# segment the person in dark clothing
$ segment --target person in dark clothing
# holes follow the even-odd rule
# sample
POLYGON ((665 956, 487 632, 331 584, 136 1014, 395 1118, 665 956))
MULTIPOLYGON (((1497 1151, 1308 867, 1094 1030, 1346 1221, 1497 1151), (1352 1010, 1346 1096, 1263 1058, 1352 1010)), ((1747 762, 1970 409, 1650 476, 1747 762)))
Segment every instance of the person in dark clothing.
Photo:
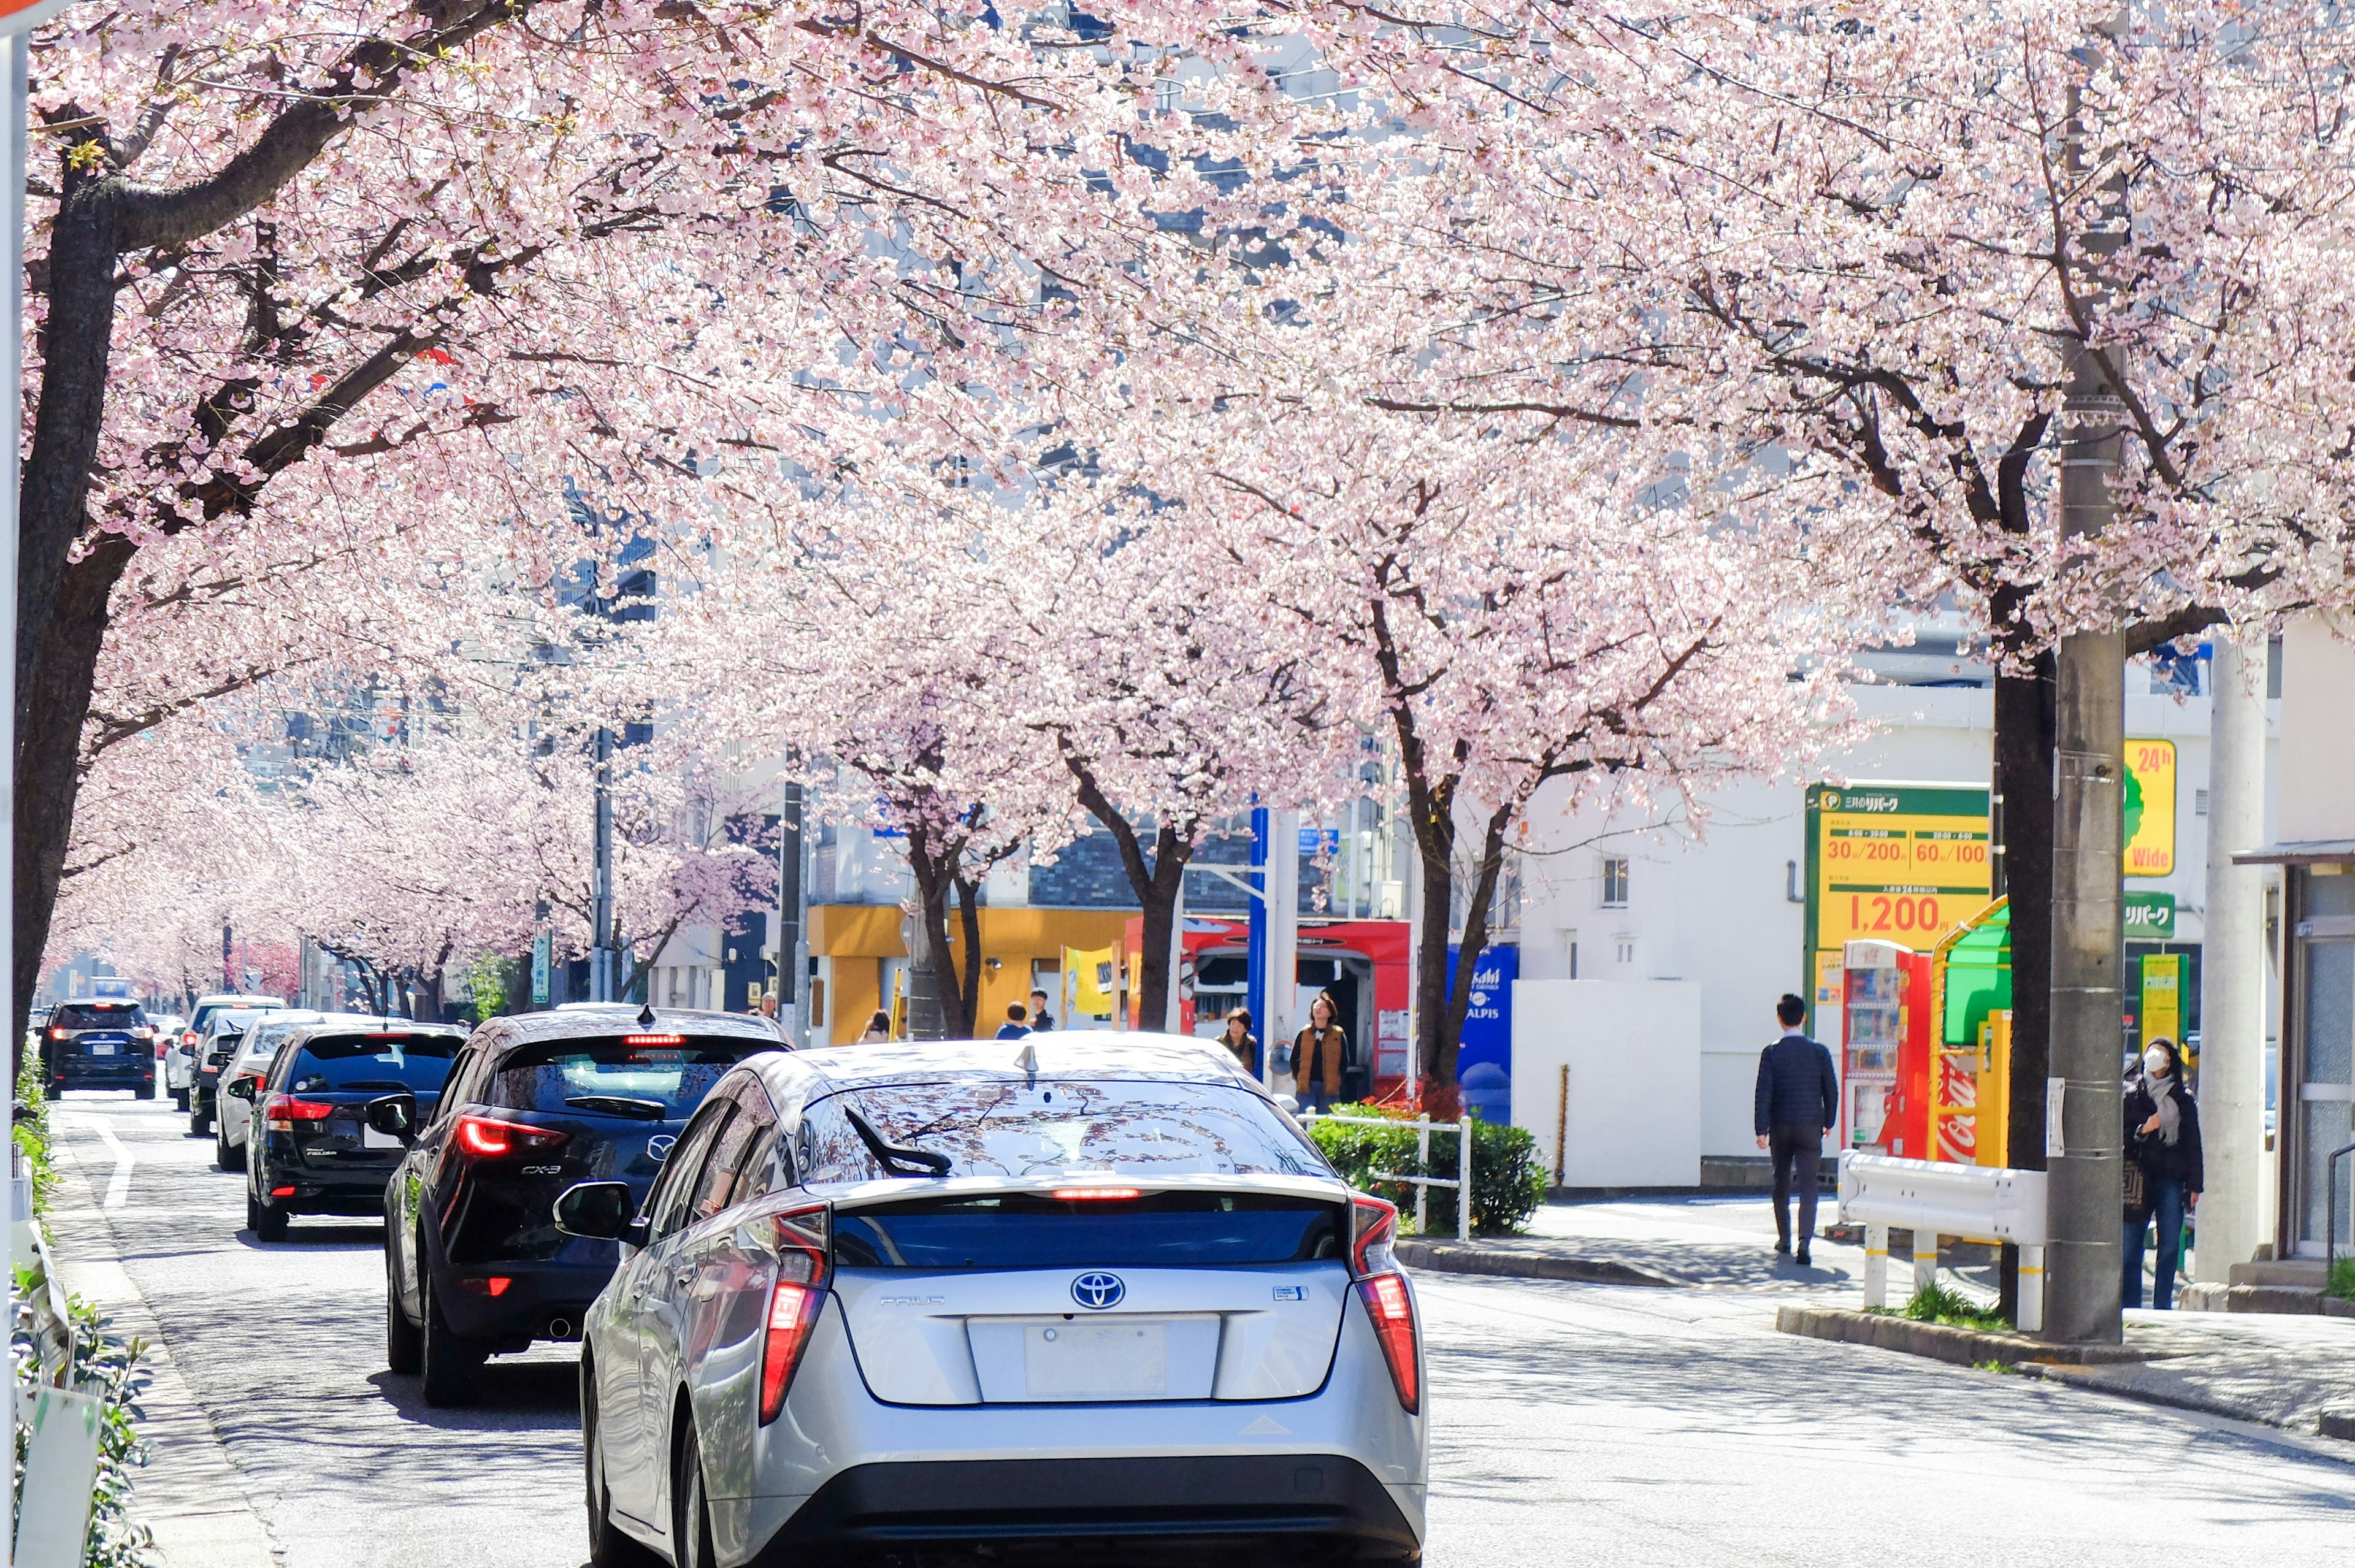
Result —
POLYGON ((2144 1050, 2141 1072, 2126 1085, 2124 1099, 2125 1154, 2129 1166, 2124 1228, 2122 1307, 2139 1307, 2143 1303, 2142 1270, 2146 1228, 2156 1221, 2158 1239, 2152 1307, 2171 1310, 2173 1286, 2179 1264, 2185 1217, 2204 1185, 2203 1153, 2196 1104, 2182 1081, 2180 1058, 2172 1040, 2155 1037, 2144 1050))
POLYGON ((1042 990, 1034 989, 1029 994, 1029 1026, 1034 1032, 1051 1030, 1054 1027, 1055 1019, 1047 1011, 1048 995, 1042 990))
POLYGON ((1802 1030, 1806 1004, 1800 997, 1785 993, 1775 1009, 1785 1032, 1762 1052, 1754 1096, 1754 1129, 1759 1148, 1770 1151, 1774 1172, 1774 1203, 1778 1237, 1776 1253, 1792 1253, 1793 1243, 1789 1202, 1796 1179, 1799 1211, 1796 1261, 1802 1265, 1811 1264, 1810 1243, 1815 1229, 1822 1140, 1838 1123, 1838 1085, 1830 1051, 1802 1030))
POLYGON ((1007 1021, 999 1026, 995 1037, 998 1040, 1021 1039, 1032 1032, 1028 1024, 1028 1010, 1022 1003, 1008 1005, 1007 1011, 1007 1021))

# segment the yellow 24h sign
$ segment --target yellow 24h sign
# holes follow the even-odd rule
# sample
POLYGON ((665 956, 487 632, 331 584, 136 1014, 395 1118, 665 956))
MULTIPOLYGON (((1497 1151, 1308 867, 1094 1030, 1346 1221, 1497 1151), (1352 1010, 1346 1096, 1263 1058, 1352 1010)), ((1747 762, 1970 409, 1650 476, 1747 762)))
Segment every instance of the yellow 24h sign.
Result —
POLYGON ((2125 743, 2127 781, 2123 808, 2124 874, 2128 877, 2165 877, 2175 869, 2176 846, 2177 751, 2172 741, 2127 739, 2125 743))

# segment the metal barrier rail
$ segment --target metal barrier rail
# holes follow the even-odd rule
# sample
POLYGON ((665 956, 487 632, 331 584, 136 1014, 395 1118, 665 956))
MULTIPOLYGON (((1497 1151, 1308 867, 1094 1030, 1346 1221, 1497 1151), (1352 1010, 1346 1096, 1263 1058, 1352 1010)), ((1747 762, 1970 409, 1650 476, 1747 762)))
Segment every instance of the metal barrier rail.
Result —
POLYGON ((1371 1179, 1413 1185, 1416 1189, 1415 1221, 1418 1234, 1427 1233, 1427 1189, 1435 1187, 1455 1189, 1458 1194, 1458 1240, 1469 1242, 1472 1183, 1471 1172, 1472 1121, 1468 1116, 1454 1124, 1433 1123, 1427 1115, 1419 1115, 1412 1124, 1392 1118, 1344 1115, 1329 1113, 1304 1112, 1299 1118, 1305 1125, 1318 1120, 1343 1124, 1395 1127, 1412 1125, 1417 1129, 1417 1164, 1428 1166, 1432 1133, 1458 1133, 1458 1176, 1453 1179, 1370 1171, 1371 1179))
POLYGON ((1890 1226, 1902 1226, 1913 1232, 1913 1285, 1917 1292, 1934 1285, 1940 1236, 1987 1238, 2016 1244, 2019 1250, 2018 1328, 2031 1333, 2041 1330, 2046 1224, 2045 1172, 1870 1156, 1849 1148, 1838 1157, 1839 1212, 1843 1221, 1865 1224, 1864 1304, 1870 1308, 1886 1307, 1890 1226))

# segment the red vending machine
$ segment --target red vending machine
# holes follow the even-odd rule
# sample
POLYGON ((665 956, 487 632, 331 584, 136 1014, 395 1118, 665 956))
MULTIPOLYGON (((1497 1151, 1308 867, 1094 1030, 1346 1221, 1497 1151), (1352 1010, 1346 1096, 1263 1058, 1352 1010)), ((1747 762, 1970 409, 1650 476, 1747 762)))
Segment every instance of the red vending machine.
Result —
POLYGON ((1845 944, 1840 1146, 1910 1158, 1932 1158, 1927 1142, 1933 1002, 1932 955, 1890 943, 1854 940, 1845 944))

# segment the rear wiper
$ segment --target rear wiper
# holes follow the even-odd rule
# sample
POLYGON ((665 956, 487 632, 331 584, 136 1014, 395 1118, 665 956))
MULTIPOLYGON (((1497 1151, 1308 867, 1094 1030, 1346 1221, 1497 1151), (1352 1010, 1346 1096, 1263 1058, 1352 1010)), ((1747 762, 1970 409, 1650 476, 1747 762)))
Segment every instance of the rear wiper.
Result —
POLYGON ((669 1106, 664 1101, 613 1095, 583 1095, 569 1097, 563 1102, 569 1106, 594 1113, 646 1120, 664 1120, 669 1117, 669 1106))
POLYGON ((855 1129, 879 1162, 892 1175, 945 1177, 951 1169, 953 1162, 950 1157, 930 1150, 895 1146, 890 1143, 858 1109, 846 1106, 845 1112, 855 1129))

